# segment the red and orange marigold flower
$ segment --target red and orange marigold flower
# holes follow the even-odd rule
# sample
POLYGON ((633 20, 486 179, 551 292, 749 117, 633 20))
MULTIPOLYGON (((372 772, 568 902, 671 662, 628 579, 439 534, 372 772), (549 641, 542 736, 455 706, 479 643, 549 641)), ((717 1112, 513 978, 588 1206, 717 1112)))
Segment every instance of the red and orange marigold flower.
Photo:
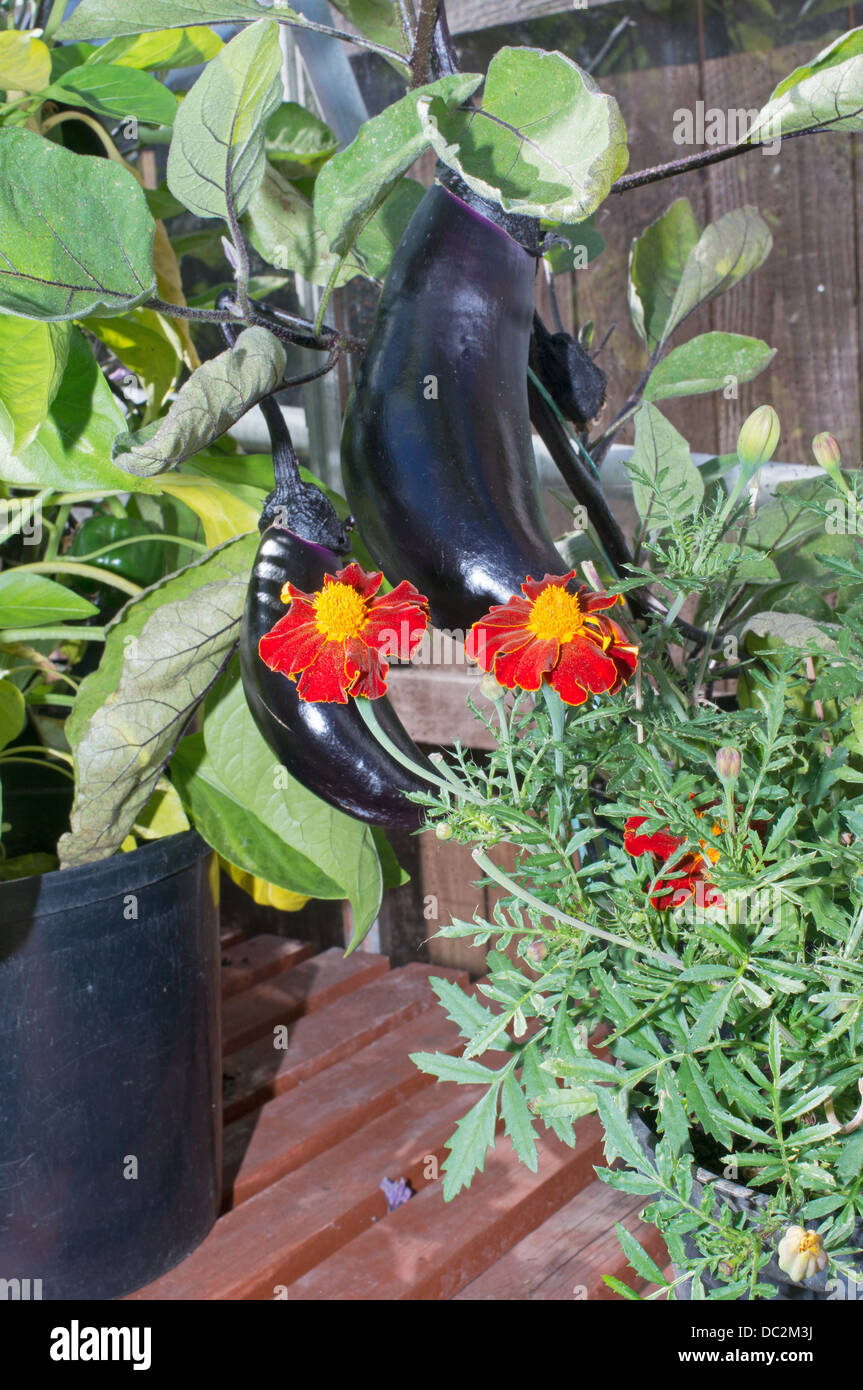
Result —
MULTIPOLYGON (((658 877, 650 898, 653 905, 659 911, 682 905, 689 897, 693 897, 699 907, 722 907, 725 901, 710 879, 709 868, 719 860, 719 851, 705 839, 700 839, 701 852, 682 855, 672 866, 668 874, 658 877)), ((624 828, 624 850, 634 857, 650 853, 657 868, 674 858, 686 843, 685 838, 672 835, 667 829, 640 835, 639 830, 646 820, 643 815, 628 818, 624 828)), ((724 828, 723 823, 714 821, 711 827, 711 836, 719 836, 724 828)), ((695 814, 700 817, 704 815, 702 811, 695 814)))
POLYGON ((259 642, 260 659, 270 668, 296 681, 298 696, 305 701, 347 703, 349 696, 381 697, 386 691, 387 658, 406 660, 414 653, 428 625, 428 600, 411 584, 404 580, 388 594, 376 597, 384 576, 365 572, 355 561, 343 569, 324 576, 323 589, 309 595, 288 582, 280 595, 289 606, 288 612, 259 642))
POLYGON ((570 586, 576 571, 560 576, 547 574, 541 582, 528 577, 522 586, 523 597, 515 595, 504 605, 498 605, 472 627, 466 642, 467 656, 493 675, 501 686, 536 692, 545 680, 566 704, 579 705, 585 702, 589 694, 615 693, 629 678, 637 666, 638 648, 628 640, 622 628, 604 612, 618 603, 618 597, 591 591, 585 584, 572 591, 570 586))

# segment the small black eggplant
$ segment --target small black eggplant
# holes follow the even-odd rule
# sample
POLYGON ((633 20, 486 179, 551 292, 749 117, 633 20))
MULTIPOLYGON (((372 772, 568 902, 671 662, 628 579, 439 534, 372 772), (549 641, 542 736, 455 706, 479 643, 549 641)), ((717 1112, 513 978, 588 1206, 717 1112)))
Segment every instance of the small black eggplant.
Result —
MULTIPOLYGON (((306 702, 300 699, 293 681, 263 664, 257 645, 287 611, 279 596, 286 581, 309 593, 321 588, 324 577, 345 564, 340 554, 273 523, 263 533, 250 580, 241 630, 240 651, 243 682, 248 706, 262 735, 292 776, 324 800, 360 820, 386 828, 416 829, 423 819, 420 807, 407 799, 406 792, 428 791, 430 785, 393 759, 375 739, 351 700, 345 705, 306 702)), ((430 764, 415 746, 385 697, 375 700, 375 711, 385 734, 413 762, 433 772, 430 764)))
POLYGON ((432 621, 441 628, 464 631, 490 609, 518 593, 526 575, 565 574, 568 568, 556 550, 542 512, 533 456, 527 387, 528 358, 534 314, 534 283, 540 231, 534 219, 512 217, 472 194, 448 172, 423 197, 392 260, 364 357, 347 408, 342 441, 342 468, 347 497, 365 543, 389 580, 407 578, 429 599, 432 621))

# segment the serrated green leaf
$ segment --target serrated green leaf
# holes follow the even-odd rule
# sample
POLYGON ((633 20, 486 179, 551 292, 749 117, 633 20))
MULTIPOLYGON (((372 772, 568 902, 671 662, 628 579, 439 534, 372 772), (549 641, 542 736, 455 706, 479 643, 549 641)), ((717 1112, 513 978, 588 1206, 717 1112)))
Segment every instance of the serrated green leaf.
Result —
POLYGON ((671 1145, 675 1156, 679 1155, 687 1145, 689 1138, 689 1120, 672 1070, 667 1066, 661 1066, 657 1076, 657 1095, 661 1120, 661 1130, 671 1145))
POLYGON ((494 1146, 498 1096, 498 1086, 494 1084, 457 1124, 455 1132, 446 1145, 450 1152, 444 1166, 443 1196, 445 1201, 451 1201, 463 1187, 469 1187, 475 1172, 483 1172, 487 1150, 494 1146))
POLYGON ((706 1002, 698 1009, 696 1022, 689 1036, 689 1050, 696 1051, 708 1043, 721 1028, 735 989, 735 981, 724 989, 720 988, 710 995, 706 1002))
POLYGON ((532 1119, 523 1091, 510 1071, 504 1078, 501 1088, 501 1111, 507 1134, 519 1159, 534 1173, 538 1171, 538 1152, 532 1119))
POLYGON ((460 1056, 450 1056, 440 1053, 419 1052, 411 1054, 411 1060, 418 1069, 427 1074, 433 1075, 440 1081, 462 1084, 492 1083, 497 1081, 497 1074, 491 1069, 474 1060, 460 1056))
POLYGON ((635 1195, 654 1197, 658 1195, 658 1189, 657 1180, 646 1175, 621 1169, 608 1169, 598 1168, 595 1175, 602 1181, 618 1190, 635 1195))
POLYGON ((459 1029, 462 1036, 469 1038, 489 1024, 493 1017, 491 1011, 482 1005, 476 997, 467 993, 456 983, 441 977, 431 977, 429 983, 446 1011, 447 1016, 459 1029))
POLYGON ((668 1283, 662 1271, 643 1248, 633 1234, 621 1222, 615 1222, 615 1229, 620 1243, 628 1262, 638 1275, 649 1282, 664 1287, 668 1287, 668 1283))
POLYGON ((602 1278, 604 1283, 612 1290, 628 1301, 643 1301, 642 1296, 614 1275, 603 1275, 602 1278))
POLYGON ((836 1166, 836 1174, 838 1179, 847 1185, 855 1181, 863 1169, 863 1129, 859 1129, 845 1139, 836 1166))
POLYGON ((595 1091, 597 1110, 604 1132, 604 1148, 606 1159, 610 1164, 619 1157, 636 1171, 649 1172, 654 1166, 646 1156, 628 1119, 612 1093, 601 1087, 595 1091))
POLYGON ((782 1069, 782 1060, 781 1037, 777 1019, 775 1015, 770 1018, 768 1047, 768 1063, 773 1077, 774 1083, 778 1082, 782 1069))

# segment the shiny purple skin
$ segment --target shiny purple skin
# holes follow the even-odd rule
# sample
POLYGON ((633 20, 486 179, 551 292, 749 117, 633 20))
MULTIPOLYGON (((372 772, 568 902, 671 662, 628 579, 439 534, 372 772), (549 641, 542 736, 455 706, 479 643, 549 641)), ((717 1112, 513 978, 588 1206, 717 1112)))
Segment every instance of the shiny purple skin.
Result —
MULTIPOLYGON (((251 576, 241 630, 240 651, 243 683, 247 701, 260 732, 288 772, 309 790, 337 808, 362 821, 389 829, 415 829, 422 823, 422 809, 407 799, 405 792, 427 791, 430 785, 399 764, 376 741, 351 700, 346 705, 303 702, 298 696, 294 681, 268 668, 259 657, 258 642, 287 611, 279 596, 286 581, 309 593, 322 588, 324 574, 345 567, 346 559, 274 525, 263 533, 251 576)), ((401 751, 432 772, 430 764, 416 747, 384 696, 374 702, 376 714, 386 734, 401 751)))
POLYGON ((346 412, 342 443, 342 469, 347 498, 363 539, 389 580, 409 579, 429 598, 433 623, 442 628, 461 631, 519 590, 525 577, 567 572, 542 515, 533 457, 527 390, 528 355, 533 317, 536 260, 505 231, 439 184, 434 184, 419 205, 396 252, 384 286, 370 338, 346 412))

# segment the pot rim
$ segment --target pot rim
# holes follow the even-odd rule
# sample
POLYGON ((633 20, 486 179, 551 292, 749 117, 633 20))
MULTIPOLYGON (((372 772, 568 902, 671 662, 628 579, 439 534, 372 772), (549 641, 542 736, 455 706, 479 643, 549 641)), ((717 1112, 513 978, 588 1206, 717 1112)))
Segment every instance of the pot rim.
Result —
POLYGON ((117 853, 97 861, 74 867, 0 882, 0 915, 3 927, 11 927, 23 921, 64 913, 154 884, 188 867, 213 852, 194 828, 145 843, 130 851, 117 853))

